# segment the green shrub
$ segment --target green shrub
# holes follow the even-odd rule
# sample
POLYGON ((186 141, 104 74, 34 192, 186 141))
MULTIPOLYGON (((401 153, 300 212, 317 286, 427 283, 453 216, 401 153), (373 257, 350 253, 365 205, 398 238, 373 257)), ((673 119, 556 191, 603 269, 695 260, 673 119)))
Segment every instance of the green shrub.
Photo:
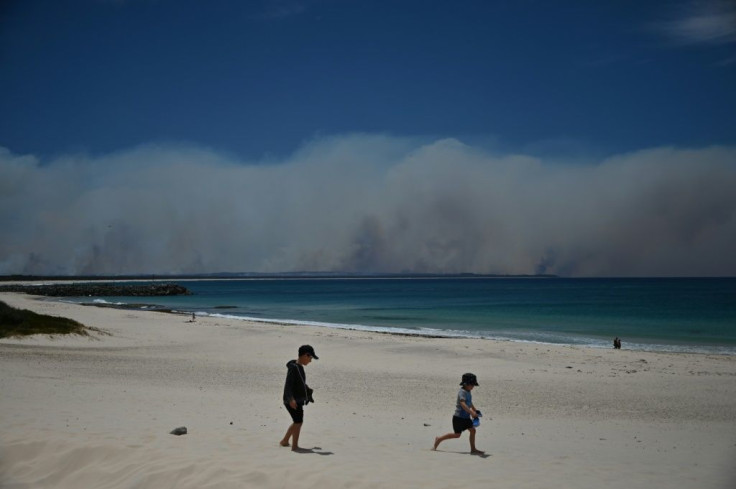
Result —
POLYGON ((38 314, 32 311, 13 308, 0 300, 0 338, 4 337, 23 336, 37 334, 44 334, 48 335, 61 334, 70 334, 87 335, 87 328, 83 325, 73 320, 67 318, 38 314))

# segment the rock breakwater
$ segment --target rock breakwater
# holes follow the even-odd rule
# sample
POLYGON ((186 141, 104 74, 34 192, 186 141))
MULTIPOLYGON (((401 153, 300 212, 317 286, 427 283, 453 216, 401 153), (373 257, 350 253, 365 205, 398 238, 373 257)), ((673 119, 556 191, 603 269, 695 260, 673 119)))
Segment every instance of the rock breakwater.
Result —
POLYGON ((178 284, 164 283, 133 284, 77 283, 71 284, 25 285, 17 284, 0 286, 0 292, 15 292, 33 295, 56 297, 102 297, 131 296, 140 297, 186 295, 192 294, 188 289, 178 284))

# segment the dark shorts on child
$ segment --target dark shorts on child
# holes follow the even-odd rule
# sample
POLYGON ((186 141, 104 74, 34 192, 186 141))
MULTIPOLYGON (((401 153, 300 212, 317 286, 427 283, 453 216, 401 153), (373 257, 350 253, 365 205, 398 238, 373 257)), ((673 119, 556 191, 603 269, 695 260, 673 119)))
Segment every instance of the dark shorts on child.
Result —
POLYGON ((472 419, 468 418, 462 418, 457 416, 453 416, 453 427, 454 433, 458 434, 464 431, 473 427, 473 423, 472 419))
POLYGON ((284 404, 287 410, 291 416, 294 423, 303 423, 303 419, 304 415, 303 406, 298 404, 297 409, 290 408, 292 407, 288 404, 284 404))

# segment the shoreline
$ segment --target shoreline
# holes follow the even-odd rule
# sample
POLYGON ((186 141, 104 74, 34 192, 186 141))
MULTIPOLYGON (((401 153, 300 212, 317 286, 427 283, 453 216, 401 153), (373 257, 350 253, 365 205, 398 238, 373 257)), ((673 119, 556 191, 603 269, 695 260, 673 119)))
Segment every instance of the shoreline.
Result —
POLYGON ((203 316, 190 323, 186 315, 83 306, 13 294, 0 294, 9 305, 73 319, 111 334, 97 337, 36 337, 0 340, 1 438, 0 487, 35 488, 106 487, 110 488, 199 487, 230 488, 256 486, 270 489, 295 484, 308 488, 341 487, 441 488, 483 484, 501 488, 528 487, 683 489, 693 487, 727 489, 736 481, 736 357, 686 353, 680 354, 517 343, 378 334, 362 331, 258 323, 203 316), (290 421, 280 402, 286 362, 294 357, 299 344, 312 344, 321 358, 307 367, 308 382, 315 390, 315 404, 307 406, 301 444, 313 452, 299 455, 277 446, 290 421), (448 432, 459 378, 466 371, 477 373, 480 385, 473 393, 474 402, 485 414, 477 433, 477 446, 487 452, 485 458, 468 455, 468 436, 444 442, 437 453, 430 450, 435 436, 448 432), (177 426, 187 426, 189 434, 178 438, 168 433, 177 426))
MULTIPOLYGON (((251 317, 191 310, 187 311, 154 304, 136 303, 112 303, 99 298, 91 302, 66 301, 59 297, 49 299, 92 307, 108 308, 123 310, 136 310, 185 315, 196 313, 198 317, 210 317, 252 323, 270 324, 286 326, 303 326, 352 331, 363 331, 380 334, 403 336, 411 336, 444 339, 462 339, 492 341, 538 345, 569 346, 599 350, 612 349, 602 338, 597 342, 549 342, 508 337, 436 330, 416 330, 393 327, 331 323, 290 319, 272 319, 251 317)), ((736 346, 678 343, 665 344, 653 342, 643 342, 639 341, 627 341, 623 349, 628 351, 674 353, 736 356, 736 346)), ((593 337, 581 337, 589 340, 593 337)))
MULTIPOLYGON (((320 328, 366 332, 387 335, 453 340, 478 340, 504 343, 525 344, 540 346, 548 346, 571 347, 596 350, 607 350, 613 347, 589 343, 557 343, 487 335, 460 334, 425 332, 418 330, 373 326, 327 323, 322 322, 276 319, 267 319, 212 313, 201 313, 196 317, 209 317, 227 319, 252 323, 271 324, 285 326, 310 326, 320 328)), ((683 344, 679 345, 671 344, 626 342, 623 350, 635 352, 667 353, 672 354, 692 354, 736 356, 736 351, 733 347, 717 345, 708 346, 702 345, 683 344), (728 349, 728 351, 719 351, 723 349, 728 349)), ((189 315, 191 312, 172 310, 162 310, 156 312, 167 312, 173 314, 189 315)), ((97 307, 105 307, 103 304, 97 307)), ((119 309, 127 309, 125 306, 119 309)))

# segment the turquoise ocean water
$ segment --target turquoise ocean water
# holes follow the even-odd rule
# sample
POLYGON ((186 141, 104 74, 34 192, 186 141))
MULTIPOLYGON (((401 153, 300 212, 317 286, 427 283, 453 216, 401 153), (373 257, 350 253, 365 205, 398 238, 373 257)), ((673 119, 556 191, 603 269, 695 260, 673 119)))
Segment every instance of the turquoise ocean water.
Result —
MULTIPOLYGON (((284 323, 438 336, 483 338, 610 348, 615 335, 623 339, 623 349, 736 354, 736 278, 567 279, 561 278, 374 278, 321 279, 260 279, 198 280, 177 282, 194 292, 189 296, 145 298, 146 305, 140 304, 141 298, 126 297, 108 298, 103 301, 123 307, 167 308, 187 313, 284 323)), ((75 298, 75 302, 96 302, 90 298, 75 298)))

